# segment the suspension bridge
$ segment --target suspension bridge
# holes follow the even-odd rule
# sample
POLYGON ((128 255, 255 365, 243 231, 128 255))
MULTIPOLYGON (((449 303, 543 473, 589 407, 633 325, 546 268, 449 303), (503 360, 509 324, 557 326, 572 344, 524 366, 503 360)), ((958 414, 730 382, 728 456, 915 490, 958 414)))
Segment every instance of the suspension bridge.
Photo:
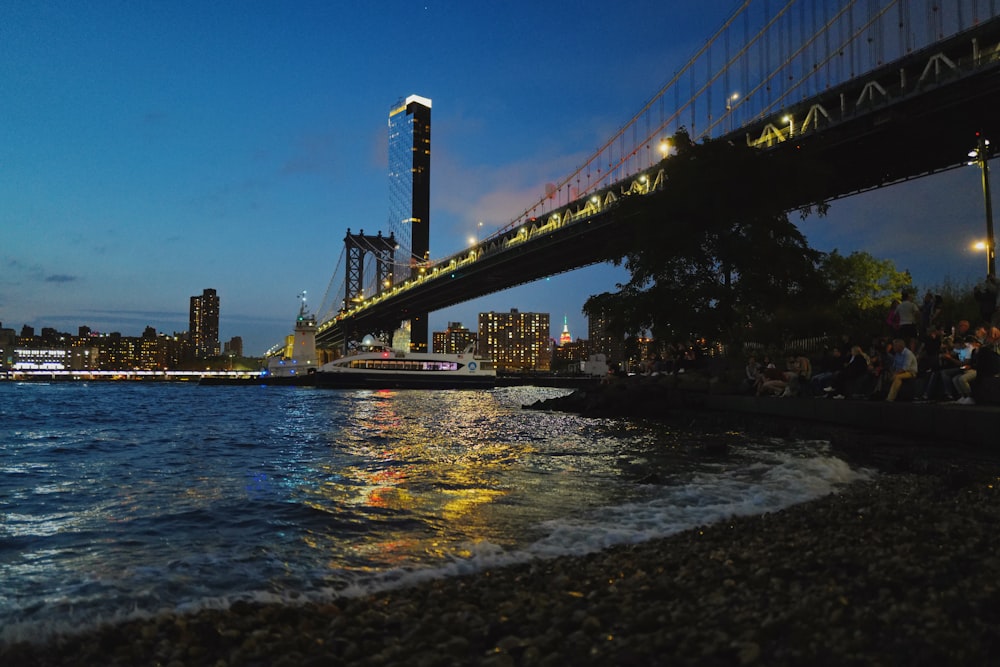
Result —
POLYGON ((721 140, 752 146, 762 157, 755 169, 768 169, 771 154, 823 163, 825 177, 806 191, 781 193, 789 210, 961 166, 980 136, 1000 136, 1000 0, 747 0, 741 3, 714 33, 621 128, 576 169, 554 184, 501 227, 468 249, 440 259, 412 255, 405 225, 392 220, 384 234, 347 233, 344 250, 319 308, 317 342, 334 350, 369 332, 390 331, 410 317, 619 256, 629 246, 635 226, 670 186, 664 167, 673 149, 667 139, 682 130, 697 140, 721 140))

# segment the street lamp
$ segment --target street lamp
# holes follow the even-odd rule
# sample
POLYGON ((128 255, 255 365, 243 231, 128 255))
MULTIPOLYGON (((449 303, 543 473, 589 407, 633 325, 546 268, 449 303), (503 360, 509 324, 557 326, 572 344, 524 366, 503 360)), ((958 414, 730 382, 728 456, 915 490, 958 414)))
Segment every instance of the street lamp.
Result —
POLYGON ((977 146, 968 154, 981 169, 986 222, 986 232, 985 247, 987 259, 988 276, 996 276, 995 255, 995 242, 993 224, 988 162, 990 141, 977 132, 977 146))
POLYGON ((726 104, 727 118, 730 132, 734 126, 732 112, 737 102, 740 98, 739 92, 735 92, 727 97, 726 104))
POLYGON ((789 139, 793 138, 795 133, 794 124, 794 118, 790 113, 782 117, 782 122, 787 123, 789 127, 789 139))
POLYGON ((670 147, 670 142, 668 138, 664 138, 660 140, 659 148, 660 152, 663 158, 665 158, 669 155, 670 147))

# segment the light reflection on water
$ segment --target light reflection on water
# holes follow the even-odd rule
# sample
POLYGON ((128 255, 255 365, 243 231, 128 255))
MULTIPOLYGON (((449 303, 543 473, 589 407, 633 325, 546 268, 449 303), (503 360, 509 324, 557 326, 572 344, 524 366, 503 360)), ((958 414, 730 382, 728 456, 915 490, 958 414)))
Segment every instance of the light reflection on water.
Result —
POLYGON ((3 451, 0 504, 0 640, 26 631, 32 622, 54 624, 137 609, 147 611, 269 593, 280 598, 355 585, 376 573, 442 565, 487 552, 516 552, 544 539, 551 549, 555 526, 600 525, 602 514, 623 516, 648 509, 672 484, 687 485, 698 475, 707 480, 743 464, 741 449, 707 456, 690 436, 664 427, 522 410, 521 405, 566 392, 558 389, 506 388, 487 391, 331 391, 285 387, 214 387, 135 383, 24 385, 0 382, 0 446, 3 451))

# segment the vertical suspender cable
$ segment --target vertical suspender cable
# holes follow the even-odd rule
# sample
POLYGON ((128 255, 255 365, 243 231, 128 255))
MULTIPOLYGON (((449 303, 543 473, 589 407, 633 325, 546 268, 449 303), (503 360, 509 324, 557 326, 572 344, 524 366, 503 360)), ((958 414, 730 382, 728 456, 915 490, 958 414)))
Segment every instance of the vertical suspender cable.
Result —
POLYGON ((732 116, 733 101, 732 97, 733 93, 730 83, 730 69, 729 65, 730 61, 730 30, 726 30, 724 48, 725 54, 725 58, 724 83, 723 81, 725 100, 725 113, 727 117, 723 128, 723 132, 732 127, 732 116))
MULTIPOLYGON (((712 86, 708 85, 706 92, 706 109, 707 119, 705 127, 706 137, 710 130, 712 123, 712 116, 713 112, 712 101, 712 86)), ((706 81, 710 81, 713 77, 712 60, 712 48, 710 48, 706 53, 706 81)))
MULTIPOLYGON (((749 88, 750 53, 745 53, 741 58, 742 79, 741 84, 741 91, 742 99, 741 104, 750 103, 747 97, 749 88)), ((744 44, 749 44, 749 12, 744 12, 744 44)), ((744 113, 743 117, 747 118, 748 114, 744 113)), ((749 115, 752 117, 752 113, 749 115)))
POLYGON ((854 13, 853 8, 848 14, 848 34, 852 36, 851 40, 848 45, 849 53, 849 78, 853 79, 857 74, 855 51, 857 45, 857 41, 854 37, 855 33, 854 28, 854 13))
MULTIPOLYGON (((812 17, 811 32, 815 38, 818 34, 817 4, 817 0, 812 0, 812 17)), ((813 44, 812 51, 812 61, 809 65, 812 72, 816 74, 815 70, 819 59, 818 57, 819 43, 817 39, 813 44)), ((819 77, 814 79, 812 91, 813 95, 818 95, 821 91, 819 77)))
MULTIPOLYGON (((830 54, 830 27, 827 25, 824 29, 824 53, 828 55, 830 54)), ((831 70, 829 66, 823 67, 826 75, 825 85, 827 89, 831 87, 831 70)), ((823 0, 823 10, 824 22, 829 15, 828 0, 823 0)))
POLYGON ((899 18, 895 21, 899 26, 899 45, 901 56, 910 52, 910 44, 906 34, 906 0, 900 0, 899 4, 895 6, 899 18))
MULTIPOLYGON (((770 31, 767 31, 764 36, 764 49, 762 53, 761 72, 761 77, 771 69, 769 65, 771 56, 770 39, 770 31)), ((770 12, 768 0, 764 0, 765 21, 770 22, 770 12)), ((772 100, 770 83, 766 86, 767 95, 766 104, 770 107, 772 100)))

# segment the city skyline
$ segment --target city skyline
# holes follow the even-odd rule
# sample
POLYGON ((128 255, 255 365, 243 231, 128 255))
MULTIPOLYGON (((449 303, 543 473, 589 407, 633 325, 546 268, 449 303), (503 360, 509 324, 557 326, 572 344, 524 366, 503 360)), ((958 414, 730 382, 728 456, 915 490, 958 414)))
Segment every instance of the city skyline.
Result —
MULTIPOLYGON (((258 355, 291 332, 302 290, 317 307, 337 264, 346 230, 374 233, 385 228, 388 215, 386 116, 395 100, 414 94, 434 100, 430 255, 444 257, 507 223, 614 133, 722 23, 737 3, 664 10, 662 3, 639 0, 624 13, 595 2, 462 6, 389 2, 345 12, 324 4, 172 3, 168 6, 58 3, 13 4, 0 28, 0 107, 7 121, 0 129, 4 241, 0 248, 0 320, 8 327, 34 326, 73 331, 80 326, 137 336, 146 325, 165 332, 188 329, 188 297, 211 285, 222 299, 219 339, 242 336, 248 354, 258 355), (407 62, 402 47, 422 35, 420 64, 407 62)), ((970 283, 985 274, 985 258, 969 249, 985 230, 979 169, 967 167, 831 203, 829 216, 799 222, 811 245, 821 250, 867 251, 910 271, 920 289, 945 279, 970 283)), ((622 269, 600 264, 429 314, 429 331, 442 331, 452 320, 471 326, 481 311, 547 312, 555 322, 566 316, 574 339, 587 337, 582 305, 590 294, 612 290, 628 276, 622 269)))
MULTIPOLYGON (((236 344, 242 346, 241 337, 237 336, 228 341, 223 341, 204 335, 216 331, 219 312, 219 299, 214 289, 206 288, 201 295, 190 296, 191 309, 188 330, 168 332, 146 325, 141 335, 134 335, 130 332, 93 330, 84 324, 70 329, 59 329, 47 326, 36 327, 25 323, 18 329, 7 326, 0 320, 0 331, 10 331, 14 336, 37 339, 28 346, 34 349, 46 349, 43 344, 40 348, 38 343, 52 342, 56 348, 65 347, 63 338, 104 338, 115 336, 126 338, 167 338, 175 340, 186 340, 190 343, 193 358, 208 359, 228 355, 224 349, 236 344), (51 336, 58 336, 58 341, 51 336)), ((433 352, 459 353, 463 351, 469 342, 475 343, 480 333, 480 329, 470 329, 461 322, 448 322, 446 329, 432 332, 434 337, 433 352)), ((509 312, 481 312, 477 314, 477 321, 481 326, 484 316, 488 319, 508 317, 519 313, 523 316, 542 317, 547 324, 551 313, 529 313, 512 307, 509 312)), ((559 345, 588 340, 584 335, 567 338, 568 326, 565 320, 559 345)), ((283 344, 287 346, 292 334, 288 334, 283 344)))

